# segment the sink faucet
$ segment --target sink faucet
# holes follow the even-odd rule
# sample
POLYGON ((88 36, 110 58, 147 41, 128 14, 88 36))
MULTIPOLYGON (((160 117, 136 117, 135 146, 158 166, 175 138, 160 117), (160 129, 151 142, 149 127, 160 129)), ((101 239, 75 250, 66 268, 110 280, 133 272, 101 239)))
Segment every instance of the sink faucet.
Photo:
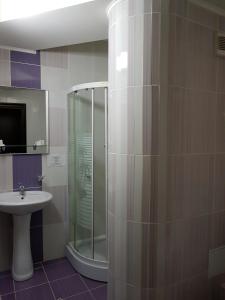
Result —
POLYGON ((22 185, 20 185, 19 188, 19 192, 22 197, 24 197, 25 193, 25 187, 22 185))

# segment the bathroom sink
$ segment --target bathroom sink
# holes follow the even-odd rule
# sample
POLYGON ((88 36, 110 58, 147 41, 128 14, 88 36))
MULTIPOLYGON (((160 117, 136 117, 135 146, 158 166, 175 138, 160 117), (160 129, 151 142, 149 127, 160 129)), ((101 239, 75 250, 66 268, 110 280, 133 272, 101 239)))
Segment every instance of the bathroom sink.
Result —
POLYGON ((30 229, 31 213, 42 209, 51 201, 52 197, 50 193, 42 191, 29 191, 25 192, 23 188, 23 193, 19 192, 0 193, 0 211, 6 213, 13 215, 13 252, 12 273, 13 279, 17 281, 23 281, 28 279, 33 276, 33 263, 31 251, 30 240, 30 229))
POLYGON ((11 214, 16 215, 23 215, 31 213, 40 210, 50 202, 52 198, 52 196, 50 193, 42 191, 28 191, 27 193, 26 191, 24 196, 21 196, 19 192, 0 193, 0 211, 11 214))

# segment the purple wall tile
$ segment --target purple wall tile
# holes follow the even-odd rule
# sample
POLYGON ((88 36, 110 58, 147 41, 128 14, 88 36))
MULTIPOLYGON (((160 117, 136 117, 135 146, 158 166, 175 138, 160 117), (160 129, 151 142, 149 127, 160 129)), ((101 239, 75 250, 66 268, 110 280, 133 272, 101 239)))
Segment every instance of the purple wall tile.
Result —
POLYGON ((18 51, 11 51, 10 56, 11 61, 16 62, 26 63, 29 64, 40 65, 40 51, 36 51, 38 52, 36 54, 32 54, 18 51))
MULTIPOLYGON (((41 188, 37 180, 37 176, 42 174, 42 155, 13 155, 13 190, 17 190, 20 184, 24 185, 28 190, 32 188, 36 190, 42 189, 41 188)), ((43 236, 42 221, 43 215, 41 210, 32 214, 31 223, 31 243, 32 255, 35 262, 43 260, 43 236)))
POLYGON ((34 227, 30 229, 31 249, 33 259, 34 263, 37 262, 43 261, 43 228, 42 226, 40 227, 34 227))
POLYGON ((20 63, 11 62, 11 85, 15 87, 19 87, 30 88, 40 89, 41 88, 40 71, 40 66, 20 63))
POLYGON ((31 221, 31 228, 39 226, 42 226, 43 222, 43 217, 42 210, 35 212, 32 214, 31 221))
MULTIPOLYGON (((11 69, 11 85, 17 87, 31 88, 40 89, 41 87, 40 53, 38 50, 36 54, 32 54, 16 51, 10 51, 11 69)), ((42 174, 42 155, 14 155, 13 158, 13 186, 14 190, 18 189, 19 185, 21 184, 25 186, 28 191, 32 188, 36 190, 42 189, 37 180, 37 176, 42 174)), ((34 262, 43 261, 43 230, 42 226, 43 222, 43 215, 41 210, 32 214, 31 223, 31 246, 32 254, 34 262)))
POLYGON ((23 185, 27 188, 34 188, 38 189, 40 188, 37 177, 38 175, 42 175, 42 156, 40 155, 14 155, 13 158, 13 186, 14 190, 18 189, 19 185, 23 185))

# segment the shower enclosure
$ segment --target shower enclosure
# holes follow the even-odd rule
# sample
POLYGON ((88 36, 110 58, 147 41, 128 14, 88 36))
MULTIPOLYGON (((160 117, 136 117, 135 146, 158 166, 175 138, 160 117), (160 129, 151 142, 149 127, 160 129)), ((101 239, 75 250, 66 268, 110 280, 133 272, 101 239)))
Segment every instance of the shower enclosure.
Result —
POLYGON ((96 82, 74 86, 68 96, 68 126, 69 163, 68 161, 69 183, 70 219, 70 242, 66 248, 66 255, 75 268, 82 274, 90 278, 102 281, 107 281, 107 272, 108 268, 107 255, 107 95, 108 93, 107 82, 96 82))

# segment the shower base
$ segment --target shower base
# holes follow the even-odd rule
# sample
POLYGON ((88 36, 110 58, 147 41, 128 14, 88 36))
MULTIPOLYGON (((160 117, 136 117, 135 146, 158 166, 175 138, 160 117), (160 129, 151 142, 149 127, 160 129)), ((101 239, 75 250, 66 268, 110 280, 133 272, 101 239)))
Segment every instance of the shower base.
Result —
POLYGON ((105 258, 104 253, 106 253, 105 248, 106 250, 106 240, 100 240, 95 243, 95 259, 87 258, 91 256, 90 250, 86 247, 85 242, 84 245, 80 244, 79 247, 80 252, 77 251, 74 247, 74 242, 70 242, 66 247, 66 256, 71 263, 78 272, 83 275, 91 279, 100 281, 107 282, 108 276, 108 262, 105 261, 105 258))

